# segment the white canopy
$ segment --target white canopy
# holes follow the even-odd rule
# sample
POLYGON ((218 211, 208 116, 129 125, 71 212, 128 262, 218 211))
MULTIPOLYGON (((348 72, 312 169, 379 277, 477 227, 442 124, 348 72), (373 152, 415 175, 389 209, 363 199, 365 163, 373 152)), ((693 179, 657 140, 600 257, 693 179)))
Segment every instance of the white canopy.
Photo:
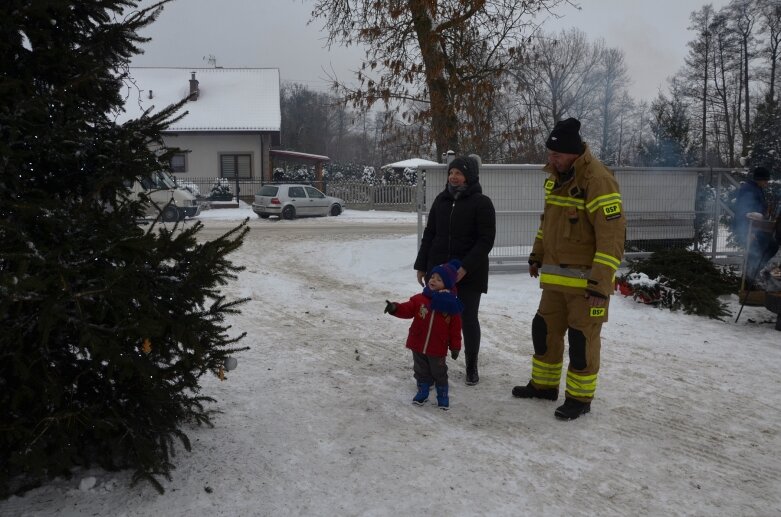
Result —
POLYGON ((417 158, 413 158, 405 160, 384 165, 380 168, 416 168, 422 166, 433 165, 437 165, 438 163, 433 161, 417 158))

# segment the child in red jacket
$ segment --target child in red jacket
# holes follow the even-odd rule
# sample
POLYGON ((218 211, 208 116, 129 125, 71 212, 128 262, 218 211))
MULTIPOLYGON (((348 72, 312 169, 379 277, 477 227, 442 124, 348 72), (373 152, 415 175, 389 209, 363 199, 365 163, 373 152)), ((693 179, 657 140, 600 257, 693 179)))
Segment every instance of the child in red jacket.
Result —
POLYGON ((413 319, 405 346, 413 351, 414 375, 417 382, 418 391, 413 400, 414 405, 422 405, 427 401, 432 384, 436 386, 438 408, 445 410, 449 410, 448 380, 446 358, 449 349, 453 360, 457 359, 461 346, 461 314, 464 305, 456 296, 457 271, 461 266, 461 262, 455 259, 435 267, 430 272, 427 284, 422 292, 411 297, 408 302, 398 303, 386 301, 385 312, 402 319, 413 319))

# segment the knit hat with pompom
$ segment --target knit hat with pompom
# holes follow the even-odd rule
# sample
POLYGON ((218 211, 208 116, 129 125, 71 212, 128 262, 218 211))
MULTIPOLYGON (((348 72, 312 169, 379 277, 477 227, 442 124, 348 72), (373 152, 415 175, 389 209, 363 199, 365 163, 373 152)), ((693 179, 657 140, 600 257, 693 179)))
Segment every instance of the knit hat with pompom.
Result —
POLYGON ((429 276, 430 276, 436 273, 441 277, 446 289, 452 289, 456 284, 457 280, 458 270, 462 265, 461 261, 457 259, 454 259, 446 263, 436 266, 432 269, 429 276))

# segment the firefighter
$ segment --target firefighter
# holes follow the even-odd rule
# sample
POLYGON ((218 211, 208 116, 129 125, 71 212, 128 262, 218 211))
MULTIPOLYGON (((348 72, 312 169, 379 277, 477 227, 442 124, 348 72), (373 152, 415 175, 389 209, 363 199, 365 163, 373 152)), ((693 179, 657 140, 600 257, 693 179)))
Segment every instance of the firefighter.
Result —
POLYGON ((532 277, 539 277, 542 294, 538 310, 532 322, 532 338, 534 350, 531 379, 526 386, 515 386, 511 392, 515 397, 557 400, 562 372, 565 333, 569 344, 569 362, 566 374, 565 402, 555 410, 555 417, 565 420, 572 420, 588 412, 596 390, 600 357, 600 335, 602 324, 608 320, 609 297, 614 290, 614 277, 623 257, 625 234, 625 221, 619 188, 612 172, 592 155, 580 135, 580 121, 570 118, 556 123, 547 141, 548 163, 543 170, 549 174, 544 184, 545 200, 544 210, 529 260, 529 272, 532 277))

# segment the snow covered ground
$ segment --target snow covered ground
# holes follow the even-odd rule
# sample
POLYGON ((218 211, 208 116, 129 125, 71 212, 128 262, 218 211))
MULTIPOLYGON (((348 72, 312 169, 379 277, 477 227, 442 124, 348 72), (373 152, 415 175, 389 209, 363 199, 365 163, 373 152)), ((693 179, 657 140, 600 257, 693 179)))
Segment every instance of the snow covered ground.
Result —
MULTIPOLYGON (((383 315, 384 299, 403 300, 418 290, 412 265, 416 247, 415 214, 347 211, 340 217, 289 221, 259 220, 245 209, 205 211, 201 217, 210 233, 221 230, 250 214, 252 230, 234 260, 248 268, 230 288, 232 296, 252 298, 233 322, 236 332, 247 331, 250 350, 238 356, 239 365, 223 383, 213 377, 204 378, 204 392, 218 399, 214 428, 187 428, 194 451, 178 453, 173 479, 161 496, 150 485, 128 486, 130 474, 90 470, 0 502, 0 515, 115 516, 439 515, 764 516, 781 514, 781 333, 773 329, 775 316, 763 308, 745 307, 738 323, 717 321, 651 308, 616 295, 604 333, 599 389, 590 414, 569 423, 554 420, 554 401, 519 401, 509 394, 514 385, 528 382, 532 349, 529 326, 541 292, 527 274, 494 274, 480 310, 483 334, 479 385, 464 386, 463 357, 451 365, 451 411, 411 405, 414 388, 411 354, 403 347, 409 322, 383 315)), ((728 301, 737 314, 737 298, 728 301)))

